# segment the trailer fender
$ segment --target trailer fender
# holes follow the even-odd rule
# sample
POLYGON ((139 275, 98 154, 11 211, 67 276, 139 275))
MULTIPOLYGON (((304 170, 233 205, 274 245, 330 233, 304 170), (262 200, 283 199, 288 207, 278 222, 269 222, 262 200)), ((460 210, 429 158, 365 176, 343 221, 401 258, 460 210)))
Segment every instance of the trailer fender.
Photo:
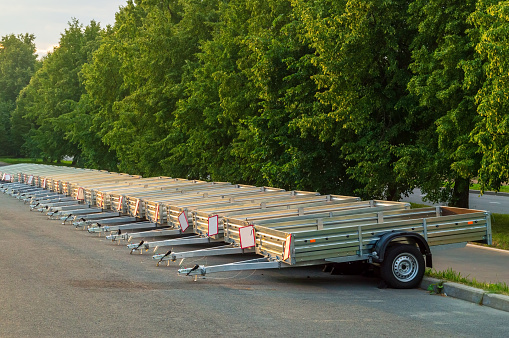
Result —
POLYGON ((372 257, 373 261, 379 263, 384 260, 386 250, 389 245, 394 239, 401 238, 411 239, 411 240, 415 241, 421 252, 426 258, 426 267, 432 268, 432 256, 430 248, 427 242, 424 237, 419 234, 411 232, 390 232, 382 235, 375 245, 372 252, 372 257))

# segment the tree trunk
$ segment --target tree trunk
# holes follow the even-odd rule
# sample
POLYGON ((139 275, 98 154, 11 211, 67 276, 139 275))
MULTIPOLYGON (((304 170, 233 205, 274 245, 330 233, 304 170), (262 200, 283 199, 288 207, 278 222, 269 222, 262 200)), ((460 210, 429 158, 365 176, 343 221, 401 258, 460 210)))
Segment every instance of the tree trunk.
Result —
POLYGON ((469 208, 469 197, 470 179, 458 178, 455 181, 455 185, 453 191, 452 198, 451 196, 450 206, 466 208, 469 208))
POLYGON ((389 201, 399 201, 401 198, 401 193, 399 189, 398 188, 397 184, 388 184, 387 190, 386 193, 386 199, 389 201))

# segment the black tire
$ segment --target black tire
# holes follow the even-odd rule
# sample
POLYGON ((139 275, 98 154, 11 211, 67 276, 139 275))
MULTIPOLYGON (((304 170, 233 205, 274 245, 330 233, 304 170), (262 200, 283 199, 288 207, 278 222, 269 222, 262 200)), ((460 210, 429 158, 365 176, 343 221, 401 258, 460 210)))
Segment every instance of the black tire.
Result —
POLYGON ((389 246, 387 249, 384 260, 381 265, 381 277, 390 287, 400 289, 408 289, 417 287, 423 278, 425 267, 424 257, 418 248, 414 245, 402 244, 398 244, 393 246, 389 246))

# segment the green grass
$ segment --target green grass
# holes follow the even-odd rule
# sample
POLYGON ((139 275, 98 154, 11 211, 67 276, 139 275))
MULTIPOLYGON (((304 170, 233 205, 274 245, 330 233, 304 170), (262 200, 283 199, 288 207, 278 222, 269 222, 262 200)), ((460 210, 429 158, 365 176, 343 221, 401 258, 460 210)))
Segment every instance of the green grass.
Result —
POLYGON ((421 204, 410 202, 411 208, 411 209, 422 208, 426 208, 431 206, 426 204, 421 204))
POLYGON ((509 214, 498 214, 494 213, 492 216, 492 246, 501 249, 509 250, 509 214))
MULTIPOLYGON (((509 185, 502 185, 500 188, 499 192, 505 192, 509 193, 509 185)), ((470 189, 473 190, 480 190, 480 184, 471 184, 470 189)))
POLYGON ((48 161, 44 161, 41 159, 18 158, 17 158, 0 157, 0 162, 11 164, 31 163, 44 164, 62 166, 71 166, 72 162, 70 161, 62 161, 58 163, 56 161, 52 162, 48 161))
POLYGON ((500 294, 509 295, 509 286, 505 282, 493 283, 478 282, 475 278, 469 279, 468 276, 462 276, 461 273, 454 271, 450 268, 444 271, 436 271, 435 269, 431 269, 427 268, 425 272, 426 276, 437 278, 437 279, 449 281, 466 285, 485 290, 487 292, 500 294))

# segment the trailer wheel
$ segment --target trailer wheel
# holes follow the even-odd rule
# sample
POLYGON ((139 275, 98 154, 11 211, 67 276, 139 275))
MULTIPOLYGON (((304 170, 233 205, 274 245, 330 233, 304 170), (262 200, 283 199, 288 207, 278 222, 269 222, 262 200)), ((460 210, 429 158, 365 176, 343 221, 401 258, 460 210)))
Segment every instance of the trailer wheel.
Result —
POLYGON ((425 268, 424 267, 425 264, 423 256, 419 249, 415 245, 401 244, 396 244, 398 245, 388 246, 385 258, 381 265, 381 278, 391 287, 401 289, 407 289, 414 288, 418 286, 423 277, 425 268))

